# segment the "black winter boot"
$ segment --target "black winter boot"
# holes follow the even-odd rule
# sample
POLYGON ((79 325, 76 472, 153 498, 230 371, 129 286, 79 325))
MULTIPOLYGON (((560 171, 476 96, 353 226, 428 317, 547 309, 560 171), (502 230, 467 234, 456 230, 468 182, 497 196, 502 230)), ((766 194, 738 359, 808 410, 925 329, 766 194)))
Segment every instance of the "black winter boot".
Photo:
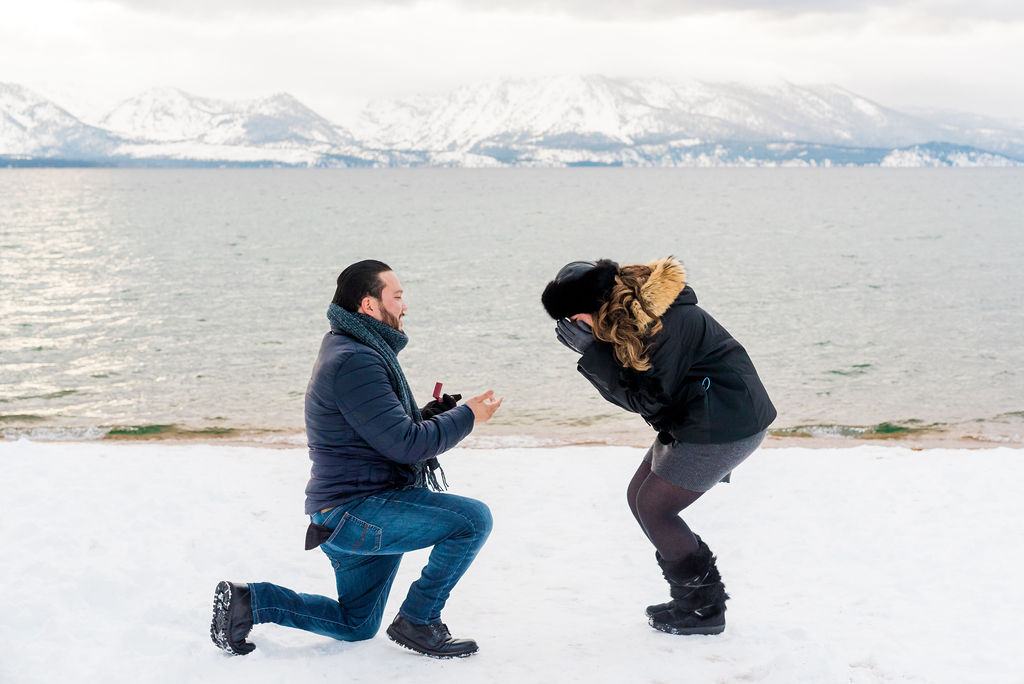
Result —
POLYGON ((453 639, 445 623, 438 623, 423 625, 413 623, 399 613, 386 631, 389 638, 404 647, 430 657, 441 659, 457 657, 467 657, 477 652, 478 648, 477 643, 470 639, 453 639))
MULTIPOLYGON (((668 610, 672 607, 672 600, 668 601, 668 602, 646 606, 646 614, 649 618, 658 613, 668 610)), ((657 564, 662 568, 663 576, 664 574, 664 560, 657 550, 655 554, 657 564)))
MULTIPOLYGON (((651 605, 646 608, 646 616, 651 617, 657 613, 666 611, 673 607, 673 602, 669 601, 664 603, 651 605)), ((710 557, 711 553, 709 548, 704 542, 699 535, 694 535, 698 544, 698 548, 693 555, 701 557, 710 557)), ((666 567, 665 562, 660 553, 656 550, 655 556, 657 564, 661 567, 663 575, 668 582, 671 590, 673 586, 673 580, 666 572, 666 567)), ((675 593, 670 593, 671 596, 675 597, 675 593)))
POLYGON ((648 607, 649 622, 655 629, 674 634, 719 634, 725 629, 725 602, 728 598, 713 556, 706 544, 698 538, 699 546, 697 551, 677 561, 667 562, 658 555, 658 560, 664 575, 670 586, 670 594, 673 600, 667 603, 648 607))
POLYGON ((232 655, 244 655, 253 651, 255 646, 245 640, 253 626, 249 585, 223 581, 217 584, 215 591, 212 621, 210 631, 211 639, 215 645, 232 655))

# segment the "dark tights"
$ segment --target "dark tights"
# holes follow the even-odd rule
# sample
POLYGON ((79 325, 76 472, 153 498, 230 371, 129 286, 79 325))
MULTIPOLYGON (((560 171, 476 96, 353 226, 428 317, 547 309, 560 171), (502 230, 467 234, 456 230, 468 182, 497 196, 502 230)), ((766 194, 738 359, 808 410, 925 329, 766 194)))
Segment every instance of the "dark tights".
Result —
POLYGON ((703 493, 677 487, 652 472, 649 463, 643 461, 628 486, 627 497, 630 508, 642 529, 665 561, 675 561, 697 550, 698 544, 694 534, 679 516, 680 512, 699 498, 703 493))

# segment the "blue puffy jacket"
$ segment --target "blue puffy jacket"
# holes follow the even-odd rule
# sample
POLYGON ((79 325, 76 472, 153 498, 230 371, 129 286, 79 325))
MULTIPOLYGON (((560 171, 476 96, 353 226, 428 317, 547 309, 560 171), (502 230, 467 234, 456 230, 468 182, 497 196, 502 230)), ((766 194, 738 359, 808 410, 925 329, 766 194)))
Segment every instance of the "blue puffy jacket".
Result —
POLYGON ((463 405, 416 424, 405 411, 389 380, 383 357, 370 347, 340 332, 332 331, 325 335, 305 394, 305 420, 312 474, 306 489, 305 512, 309 514, 378 492, 410 485, 414 481, 410 465, 436 456, 452 448, 472 431, 475 421, 471 409, 463 405))

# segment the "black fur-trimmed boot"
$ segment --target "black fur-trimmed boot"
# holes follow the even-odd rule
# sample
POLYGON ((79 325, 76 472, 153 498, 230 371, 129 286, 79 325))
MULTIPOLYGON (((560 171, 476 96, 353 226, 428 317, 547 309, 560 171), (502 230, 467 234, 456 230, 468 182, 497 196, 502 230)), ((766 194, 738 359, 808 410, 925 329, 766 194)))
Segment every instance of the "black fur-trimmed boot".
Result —
POLYGON ((704 635, 719 634, 725 630, 725 602, 728 597, 713 555, 707 545, 698 538, 699 546, 697 551, 675 562, 667 562, 658 555, 657 559, 670 586, 671 602, 648 607, 649 624, 654 628, 671 634, 692 635, 700 634, 704 635))
MULTIPOLYGON (((658 613, 669 610, 672 606, 672 601, 670 601, 658 604, 648 605, 645 612, 648 618, 649 618, 658 613)), ((661 568, 664 576, 664 560, 658 551, 655 551, 655 560, 661 568)))
MULTIPOLYGON (((666 611, 673 607, 673 603, 670 599, 668 602, 647 606, 646 610, 646 614, 649 618, 658 613, 666 611)), ((695 534, 694 536, 698 544, 698 548, 695 554, 703 556, 708 556, 712 553, 700 536, 695 534)), ((655 559, 662 571, 662 573, 671 588, 673 585, 673 580, 666 574, 665 567, 665 562, 659 551, 655 551, 655 559)))
POLYGON ((232 655, 246 655, 254 650, 256 646, 246 640, 253 626, 251 607, 250 590, 248 584, 223 581, 216 586, 210 632, 213 643, 219 648, 232 655))

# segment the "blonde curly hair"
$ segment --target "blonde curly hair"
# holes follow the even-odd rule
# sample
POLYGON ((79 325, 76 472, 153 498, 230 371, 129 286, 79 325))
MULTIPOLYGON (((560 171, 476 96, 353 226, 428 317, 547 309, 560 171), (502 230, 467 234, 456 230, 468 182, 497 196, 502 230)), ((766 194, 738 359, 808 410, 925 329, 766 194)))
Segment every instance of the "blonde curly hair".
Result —
POLYGON ((661 317, 686 285, 686 274, 681 264, 673 257, 644 264, 627 265, 620 267, 615 277, 615 281, 608 298, 593 316, 595 338, 613 344, 617 360, 625 367, 640 371, 650 370, 650 339, 662 329, 661 317))

